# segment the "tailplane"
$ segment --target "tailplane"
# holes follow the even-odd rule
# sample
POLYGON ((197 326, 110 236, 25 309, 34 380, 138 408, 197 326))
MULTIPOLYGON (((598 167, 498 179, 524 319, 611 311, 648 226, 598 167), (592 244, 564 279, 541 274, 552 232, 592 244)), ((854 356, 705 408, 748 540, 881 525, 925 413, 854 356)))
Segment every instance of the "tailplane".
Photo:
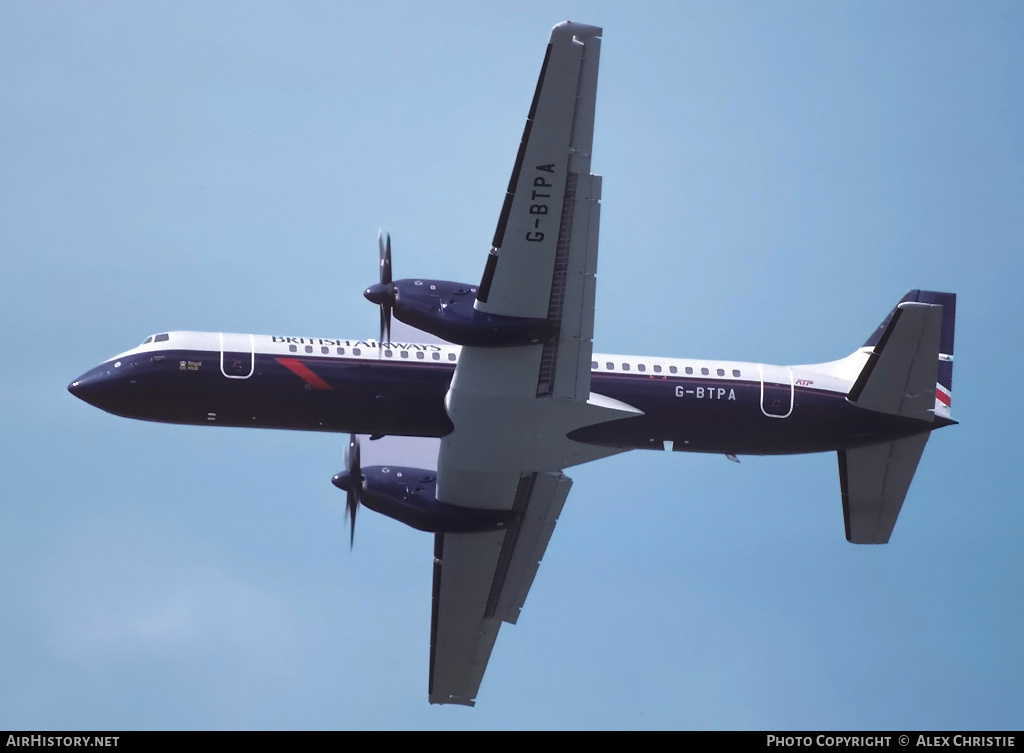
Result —
POLYGON ((867 359, 847 396, 848 401, 859 407, 882 413, 916 419, 923 422, 921 433, 889 442, 839 451, 838 456, 844 522, 848 541, 860 544, 880 544, 888 542, 932 429, 953 422, 950 414, 956 294, 914 290, 905 296, 868 340, 861 352, 867 352, 867 359))
POLYGON ((883 544, 888 542, 930 433, 927 432, 891 442, 838 452, 841 493, 846 537, 849 542, 857 544, 883 544))

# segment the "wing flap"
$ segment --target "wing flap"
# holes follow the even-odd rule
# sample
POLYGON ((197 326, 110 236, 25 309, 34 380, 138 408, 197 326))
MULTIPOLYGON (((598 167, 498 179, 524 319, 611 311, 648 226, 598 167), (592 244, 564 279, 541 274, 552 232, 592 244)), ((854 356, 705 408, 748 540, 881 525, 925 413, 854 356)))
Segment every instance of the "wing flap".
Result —
POLYGON ((534 473, 524 479, 532 486, 528 494, 528 501, 516 530, 507 532, 507 554, 503 552, 504 573, 500 580, 496 577, 489 604, 488 613, 513 625, 517 620, 542 559, 572 484, 571 479, 560 473, 534 473))
POLYGON ((602 180, 599 176, 570 174, 575 180, 576 192, 573 209, 574 218, 566 230, 567 236, 559 239, 559 259, 564 253, 566 271, 563 282, 556 275, 552 285, 550 319, 556 319, 558 336, 546 345, 542 358, 553 361, 549 374, 542 373, 538 383, 538 395, 550 394, 555 397, 579 400, 585 400, 589 394, 596 296, 596 277, 602 180))

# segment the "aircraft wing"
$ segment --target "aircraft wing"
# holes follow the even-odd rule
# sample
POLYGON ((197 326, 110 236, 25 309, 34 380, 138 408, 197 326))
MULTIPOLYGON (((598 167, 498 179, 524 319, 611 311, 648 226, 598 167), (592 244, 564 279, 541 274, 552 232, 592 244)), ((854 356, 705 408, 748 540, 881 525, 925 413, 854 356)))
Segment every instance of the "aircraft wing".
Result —
POLYGON ((588 396, 592 347, 601 178, 590 174, 601 28, 563 22, 553 29, 477 296, 476 309, 493 314, 547 319, 558 327, 559 336, 546 345, 536 393, 575 398, 588 396))
POLYGON ((455 429, 442 440, 438 460, 437 499, 452 505, 514 511, 507 528, 489 533, 437 534, 435 544, 429 701, 473 705, 501 623, 516 622, 572 482, 561 470, 571 465, 614 454, 620 450, 582 445, 567 439, 573 428, 638 414, 632 407, 590 392, 600 190, 600 177, 589 174, 601 29, 564 22, 553 29, 475 304, 478 309, 490 314, 547 319, 551 333, 543 342, 523 347, 463 347, 445 403, 455 429))
POLYGON ((472 706, 502 622, 516 622, 571 485, 571 480, 562 473, 526 474, 512 507, 523 512, 518 521, 506 531, 469 534, 435 534, 429 699, 431 703, 452 703, 472 706))

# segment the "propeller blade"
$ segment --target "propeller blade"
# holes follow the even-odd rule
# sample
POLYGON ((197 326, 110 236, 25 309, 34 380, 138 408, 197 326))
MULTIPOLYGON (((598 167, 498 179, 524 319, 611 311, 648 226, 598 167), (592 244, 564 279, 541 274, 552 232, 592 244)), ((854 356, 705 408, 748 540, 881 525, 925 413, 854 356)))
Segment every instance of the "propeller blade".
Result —
POLYGON ((354 546, 354 532, 357 509, 361 502, 361 494, 363 487, 363 481, 360 462, 360 446, 355 434, 350 434, 349 446, 346 455, 346 466, 347 486, 346 505, 349 516, 350 528, 350 551, 354 546))
POLYGON ((392 311, 396 294, 392 279, 390 234, 381 229, 378 234, 379 258, 379 283, 367 289, 364 294, 368 299, 380 306, 380 341, 382 345, 390 344, 390 338, 392 311))
POLYGON ((380 304, 380 342, 382 346, 390 344, 391 316, 392 312, 389 304, 385 302, 380 304))
POLYGON ((350 434, 349 451, 347 461, 349 472, 361 476, 361 466, 360 459, 361 455, 358 440, 355 434, 350 434))
POLYGON ((392 282, 391 261, 391 243, 390 234, 380 230, 378 236, 380 260, 380 283, 386 286, 392 282))
POLYGON ((347 505, 350 521, 350 552, 354 547, 354 532, 358 499, 356 492, 354 490, 347 493, 347 505))

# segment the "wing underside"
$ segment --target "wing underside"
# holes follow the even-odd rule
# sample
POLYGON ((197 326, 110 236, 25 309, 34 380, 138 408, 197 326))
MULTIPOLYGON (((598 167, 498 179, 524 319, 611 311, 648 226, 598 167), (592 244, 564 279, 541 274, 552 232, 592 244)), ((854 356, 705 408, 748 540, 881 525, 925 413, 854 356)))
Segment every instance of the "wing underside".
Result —
POLYGON ((454 430, 442 440, 438 461, 437 498, 450 505, 512 511, 507 529, 488 533, 436 535, 431 640, 430 702, 473 704, 501 622, 516 622, 572 483, 562 469, 618 451, 575 443, 566 436, 576 428, 640 413, 636 409, 590 392, 600 190, 600 177, 589 174, 601 29, 564 22, 553 29, 475 304, 483 313, 547 320, 549 335, 540 343, 511 347, 464 347, 445 402, 454 430))
POLYGON ((547 319, 560 333, 545 344, 535 394, 585 399, 589 386, 589 363, 592 350, 601 178, 590 174, 601 29, 566 22, 553 30, 486 264, 476 304, 479 310, 494 314, 547 319))
POLYGON ((517 522, 504 531, 479 534, 435 534, 429 699, 433 703, 473 704, 501 622, 515 623, 538 568, 571 485, 571 480, 563 474, 536 474, 523 475, 513 509, 519 512, 517 522))

